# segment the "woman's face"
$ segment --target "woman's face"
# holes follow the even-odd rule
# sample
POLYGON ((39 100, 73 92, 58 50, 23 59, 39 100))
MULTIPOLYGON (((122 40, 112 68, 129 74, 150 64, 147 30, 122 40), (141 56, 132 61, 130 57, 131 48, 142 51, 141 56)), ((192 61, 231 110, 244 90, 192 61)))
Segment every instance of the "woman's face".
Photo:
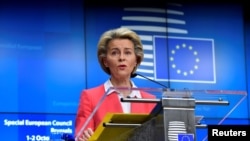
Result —
POLYGON ((131 73, 135 67, 137 63, 136 57, 134 49, 134 45, 133 42, 127 39, 114 39, 110 41, 108 45, 107 56, 108 57, 104 58, 104 65, 109 68, 112 76, 120 78, 124 78, 128 77, 130 78, 131 73))

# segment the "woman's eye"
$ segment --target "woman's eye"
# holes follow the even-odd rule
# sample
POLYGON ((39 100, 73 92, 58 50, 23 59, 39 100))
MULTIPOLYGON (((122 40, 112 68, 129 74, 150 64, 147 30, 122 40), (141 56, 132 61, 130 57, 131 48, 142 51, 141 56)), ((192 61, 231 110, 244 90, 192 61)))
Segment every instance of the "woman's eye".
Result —
POLYGON ((130 52, 125 52, 125 54, 129 55, 130 54, 132 53, 130 52))
POLYGON ((117 53, 118 52, 115 51, 111 52, 111 55, 116 55, 117 53))

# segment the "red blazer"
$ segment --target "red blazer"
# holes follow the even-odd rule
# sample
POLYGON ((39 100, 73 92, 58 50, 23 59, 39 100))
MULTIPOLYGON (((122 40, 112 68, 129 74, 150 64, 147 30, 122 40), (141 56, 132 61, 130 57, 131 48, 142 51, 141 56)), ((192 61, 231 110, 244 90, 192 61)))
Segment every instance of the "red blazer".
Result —
MULTIPOLYGON (((105 92, 104 85, 100 85, 100 86, 82 91, 80 98, 80 100, 76 117, 75 126, 75 135, 77 135, 88 118, 105 92)), ((123 113, 123 111, 122 107, 120 103, 120 100, 117 93, 113 92, 106 97, 103 102, 99 108, 96 112, 93 118, 91 119, 87 128, 92 128, 93 132, 94 131, 108 112, 113 113, 123 113)), ((155 106, 157 104, 153 103, 136 103, 132 102, 131 105, 131 113, 146 113, 146 114, 150 113, 155 106)), ((155 98, 155 95, 153 95, 143 91, 140 91, 142 98, 155 98)))

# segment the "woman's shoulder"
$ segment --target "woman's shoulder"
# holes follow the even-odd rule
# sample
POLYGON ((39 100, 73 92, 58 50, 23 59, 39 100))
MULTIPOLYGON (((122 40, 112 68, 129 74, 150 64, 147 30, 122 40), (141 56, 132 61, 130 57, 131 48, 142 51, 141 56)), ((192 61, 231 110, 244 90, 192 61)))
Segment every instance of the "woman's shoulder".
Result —
POLYGON ((102 85, 101 85, 94 87, 82 90, 82 93, 89 95, 88 94, 94 95, 93 94, 97 95, 95 94, 103 94, 105 91, 103 83, 102 85))
POLYGON ((103 84, 90 88, 84 90, 86 91, 95 91, 104 90, 104 84, 103 84))

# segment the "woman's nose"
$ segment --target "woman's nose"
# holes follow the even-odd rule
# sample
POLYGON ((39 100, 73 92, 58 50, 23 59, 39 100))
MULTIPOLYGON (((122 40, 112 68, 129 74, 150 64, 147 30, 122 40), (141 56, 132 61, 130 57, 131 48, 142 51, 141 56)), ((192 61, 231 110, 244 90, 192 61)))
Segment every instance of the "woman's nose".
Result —
POLYGON ((125 56, 122 52, 119 57, 119 61, 124 61, 125 60, 125 56))

